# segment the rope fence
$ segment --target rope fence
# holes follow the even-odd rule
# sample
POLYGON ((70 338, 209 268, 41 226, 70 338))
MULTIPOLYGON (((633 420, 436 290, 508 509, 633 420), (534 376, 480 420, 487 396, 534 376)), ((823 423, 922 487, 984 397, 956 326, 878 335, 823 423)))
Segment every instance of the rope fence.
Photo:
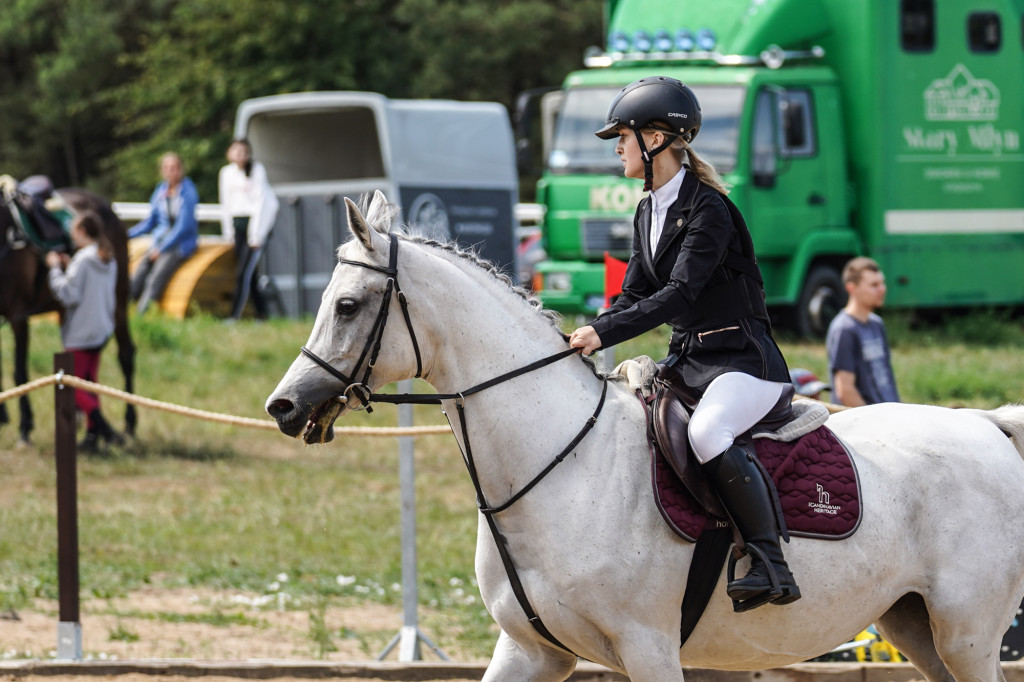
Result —
MULTIPOLYGON (((278 431, 278 426, 274 420, 249 418, 206 411, 148 398, 85 380, 62 372, 37 379, 0 393, 0 403, 4 402, 52 385, 66 386, 86 390, 139 406, 218 423, 251 428, 278 431)), ((451 428, 446 425, 429 426, 387 427, 335 427, 335 434, 360 437, 395 437, 451 434, 451 428)))

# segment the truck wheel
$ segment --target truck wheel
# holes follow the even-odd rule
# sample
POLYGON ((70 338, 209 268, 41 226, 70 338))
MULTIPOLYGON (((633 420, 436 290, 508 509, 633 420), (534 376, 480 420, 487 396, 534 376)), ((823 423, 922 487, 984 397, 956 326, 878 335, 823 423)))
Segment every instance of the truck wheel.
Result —
POLYGON ((847 296, 839 272, 831 266, 821 265, 812 268, 806 279, 796 310, 796 331, 803 336, 823 339, 831 321, 846 304, 847 296))

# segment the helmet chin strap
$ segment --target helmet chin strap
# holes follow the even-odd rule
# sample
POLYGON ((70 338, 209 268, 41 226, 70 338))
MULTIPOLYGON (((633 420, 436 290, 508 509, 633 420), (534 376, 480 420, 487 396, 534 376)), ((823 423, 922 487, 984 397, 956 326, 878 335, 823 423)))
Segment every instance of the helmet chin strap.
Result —
POLYGON ((666 138, 665 142, 652 150, 648 150, 640 130, 635 128, 634 131, 644 163, 644 176, 645 182, 643 191, 648 192, 652 190, 653 186, 653 157, 668 148, 671 144, 675 135, 667 131, 662 131, 666 138))

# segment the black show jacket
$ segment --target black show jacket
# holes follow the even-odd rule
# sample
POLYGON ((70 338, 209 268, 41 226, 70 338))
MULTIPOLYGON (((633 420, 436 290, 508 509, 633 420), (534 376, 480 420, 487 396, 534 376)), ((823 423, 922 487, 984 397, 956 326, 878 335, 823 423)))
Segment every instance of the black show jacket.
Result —
POLYGON ((650 247, 651 197, 642 199, 635 214, 633 244, 620 295, 607 312, 591 323, 606 348, 668 323, 673 329, 669 352, 677 356, 676 364, 689 386, 703 391, 716 376, 729 371, 741 371, 764 380, 790 382, 785 360, 771 336, 762 283, 748 229, 736 206, 724 195, 700 181, 689 169, 685 174, 677 198, 669 208, 658 247, 652 260, 650 247))

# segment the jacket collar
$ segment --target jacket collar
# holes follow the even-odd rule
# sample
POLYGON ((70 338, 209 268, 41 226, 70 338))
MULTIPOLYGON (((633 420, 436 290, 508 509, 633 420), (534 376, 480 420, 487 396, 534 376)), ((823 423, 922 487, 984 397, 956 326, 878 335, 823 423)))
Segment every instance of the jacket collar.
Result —
MULTIPOLYGON (((641 236, 644 241, 645 263, 652 274, 657 263, 668 251, 667 247, 684 231, 684 227, 688 221, 700 184, 694 172, 687 168, 675 202, 669 206, 666 216, 665 224, 658 244, 659 248, 654 258, 650 257, 649 230, 643 230, 641 236)), ((648 200, 645 211, 645 218, 649 223, 651 212, 651 205, 648 200)))

